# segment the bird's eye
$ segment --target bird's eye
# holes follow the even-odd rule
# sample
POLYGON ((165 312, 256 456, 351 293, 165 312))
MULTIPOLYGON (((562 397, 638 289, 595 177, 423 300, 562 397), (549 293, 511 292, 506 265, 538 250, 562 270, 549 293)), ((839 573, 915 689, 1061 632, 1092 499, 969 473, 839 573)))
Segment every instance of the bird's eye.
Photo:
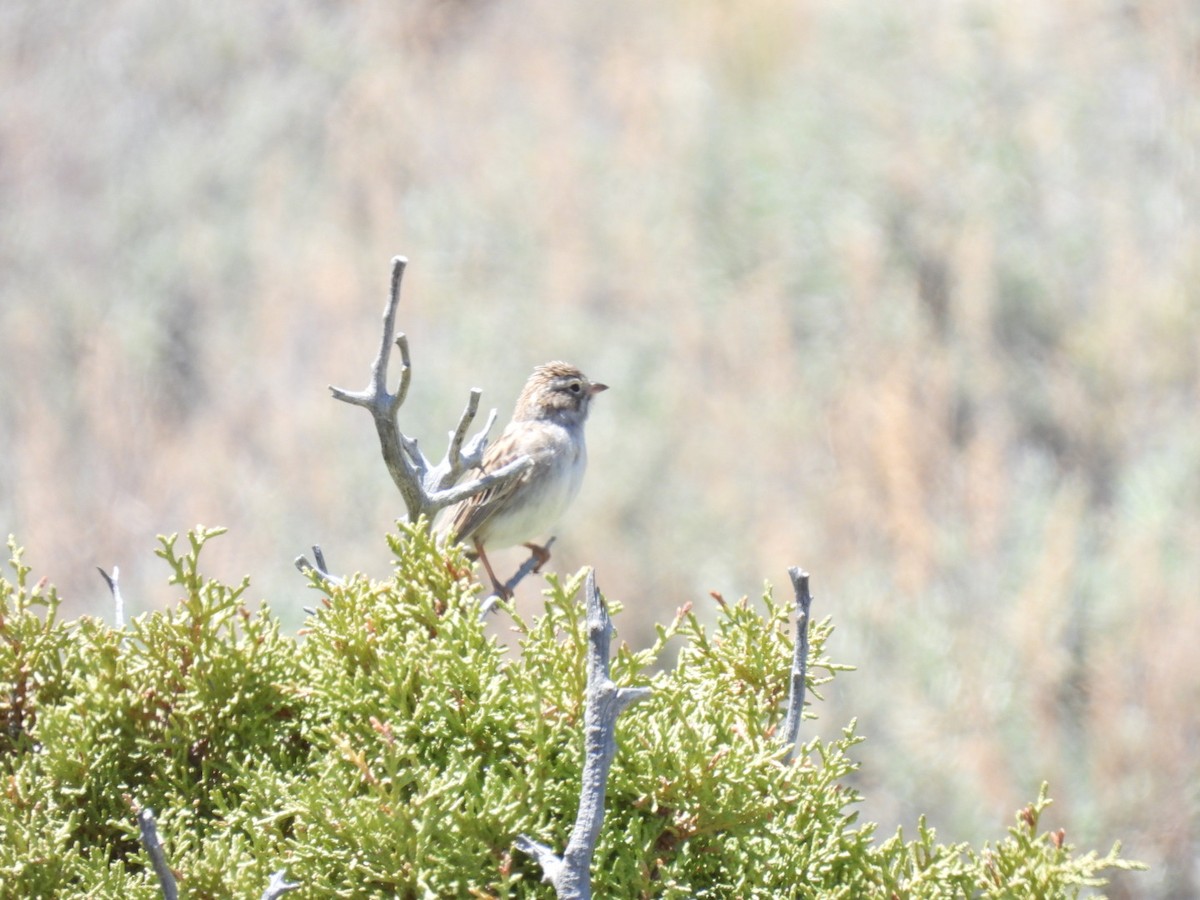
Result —
POLYGON ((572 381, 568 386, 570 391, 575 394, 579 394, 582 389, 582 384, 578 381, 572 381))

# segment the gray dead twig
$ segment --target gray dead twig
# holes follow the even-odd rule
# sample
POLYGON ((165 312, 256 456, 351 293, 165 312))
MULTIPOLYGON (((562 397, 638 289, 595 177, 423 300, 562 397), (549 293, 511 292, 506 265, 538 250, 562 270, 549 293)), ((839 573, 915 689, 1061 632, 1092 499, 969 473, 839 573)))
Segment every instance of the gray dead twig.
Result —
POLYGON ((286 874, 285 870, 281 869, 273 873, 273 874, 268 886, 264 891, 260 900, 274 900, 286 893, 300 888, 301 884, 286 881, 286 874))
POLYGON ((567 846, 560 858, 552 848, 525 835, 518 836, 516 847, 535 858, 543 870, 543 879, 553 885, 559 900, 586 900, 591 897, 590 867, 604 816, 607 778, 616 750, 615 728, 617 717, 630 705, 649 696, 650 688, 618 688, 609 676, 609 660, 613 625, 606 606, 596 587, 594 571, 588 571, 584 587, 588 636, 588 652, 585 720, 585 755, 579 809, 567 846))
POLYGON ((125 621, 125 609, 124 602, 119 585, 119 566, 114 566, 111 575, 102 568, 97 566, 97 569, 105 581, 113 598, 115 611, 115 625, 118 630, 124 629, 125 621))
POLYGON ((318 544, 312 547, 315 564, 310 562, 304 555, 297 556, 293 563, 301 573, 307 575, 314 575, 323 584, 334 586, 342 585, 345 580, 331 574, 328 570, 322 549, 318 544))
POLYGON ((789 698, 782 739, 788 748, 783 762, 790 763, 794 756, 804 706, 805 698, 809 635, 810 610, 812 599, 809 588, 809 575, 796 566, 788 570, 793 586, 796 609, 796 629, 795 648, 791 671, 789 698))
POLYGON ((408 261, 402 256, 393 258, 390 294, 384 313, 380 348, 372 366, 370 384, 362 391, 352 391, 330 386, 331 393, 336 399, 367 409, 374 420, 385 464, 404 500, 410 523, 424 515, 430 522, 440 510, 500 483, 516 477, 533 463, 523 457, 489 475, 456 485, 464 473, 480 465, 487 443, 487 435, 495 419, 495 411, 490 414, 484 429, 467 441, 466 434, 477 413, 481 391, 474 389, 456 427, 451 433, 446 455, 434 465, 419 448, 417 440, 402 433, 398 425, 398 412, 408 393, 412 371, 407 337, 394 331, 402 277, 408 261), (387 390, 387 370, 393 344, 401 356, 400 382, 395 394, 387 390))
POLYGON ((174 876, 168 863, 157 833, 157 827, 153 810, 145 807, 137 816, 143 846, 150 858, 161 888, 164 900, 178 900, 178 891, 174 876))

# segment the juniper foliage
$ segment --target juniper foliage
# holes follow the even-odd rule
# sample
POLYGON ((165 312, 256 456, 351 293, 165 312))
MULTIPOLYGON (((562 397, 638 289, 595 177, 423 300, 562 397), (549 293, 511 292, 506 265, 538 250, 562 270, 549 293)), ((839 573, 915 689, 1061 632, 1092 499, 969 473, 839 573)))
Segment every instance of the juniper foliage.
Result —
MULTIPOLYGON (((578 592, 583 579, 547 579, 544 610, 527 622, 508 609, 519 647, 509 650, 478 617, 478 592, 461 551, 438 549, 420 522, 389 537, 395 572, 386 582, 354 576, 341 585, 312 584, 327 595, 300 635, 284 635, 268 605, 246 605, 247 580, 232 587, 201 575, 200 552, 220 529, 161 539, 159 551, 181 596, 169 609, 143 614, 119 631, 92 617, 63 622, 55 589, 35 583, 10 538, 12 576, 0 582, 0 893, 5 897, 157 897, 160 891, 138 835, 136 811, 151 806, 183 897, 257 896, 280 868, 302 886, 291 897, 550 897, 535 862, 512 849, 521 832, 563 847, 575 815, 581 766, 586 637, 578 592)), ((789 766, 776 736, 789 683, 791 605, 767 592, 760 602, 725 604, 711 627, 686 610, 660 631, 653 648, 615 653, 611 672, 617 684, 651 686, 654 695, 621 716, 604 826, 593 871, 597 897, 787 898, 1075 897, 1100 887, 1108 870, 1137 867, 1118 854, 1077 854, 1059 833, 1041 833, 1038 820, 1049 802, 1044 790, 1003 838, 980 849, 941 843, 922 819, 912 841, 900 833, 878 842, 873 825, 857 822, 853 722, 834 742, 808 741, 789 766)), ((811 625, 810 697, 840 669, 823 651, 833 626, 826 620, 811 625)))

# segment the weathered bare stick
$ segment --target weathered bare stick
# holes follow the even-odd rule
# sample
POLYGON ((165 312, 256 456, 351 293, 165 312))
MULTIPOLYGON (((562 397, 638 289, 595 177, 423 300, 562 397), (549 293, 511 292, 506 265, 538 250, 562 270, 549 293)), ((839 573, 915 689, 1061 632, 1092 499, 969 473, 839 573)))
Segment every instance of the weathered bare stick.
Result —
POLYGON ((261 900, 276 900, 285 893, 300 888, 301 884, 286 881, 286 875, 285 870, 281 869, 273 873, 272 877, 267 887, 262 895, 261 900))
POLYGON ((589 571, 584 586, 589 644, 585 718, 585 754, 579 810, 566 848, 561 858, 548 846, 521 834, 516 841, 517 848, 534 857, 542 867, 544 880, 552 884, 559 900, 588 900, 591 896, 590 867, 604 815, 607 778, 616 749, 615 726, 617 717, 628 706, 649 696, 650 688, 618 688, 609 677, 609 659, 613 625, 606 606, 596 587, 594 571, 589 571))
POLYGON ((428 502, 429 511, 436 512, 500 483, 504 483, 523 472, 533 464, 532 458, 523 456, 494 471, 477 479, 428 495, 428 502))
POLYGON ((807 664, 809 644, 809 618, 812 599, 809 588, 809 574, 796 567, 792 567, 788 570, 793 586, 796 608, 796 631, 795 648, 792 665, 789 699, 784 728, 783 740, 788 748, 783 762, 790 763, 794 756, 795 746, 799 733, 805 697, 807 664))
POLYGON ((115 625, 118 630, 123 629, 125 616, 124 601, 119 588, 119 567, 114 565, 111 575, 101 568, 97 568, 107 585, 113 598, 115 610, 115 625))
POLYGON ((464 451, 463 447, 467 430, 477 413, 481 392, 478 388, 473 388, 470 393, 468 403, 455 430, 450 435, 450 442, 445 457, 429 474, 428 482, 436 492, 453 486, 467 469, 476 467, 482 462, 483 454, 487 441, 487 435, 495 421, 496 411, 492 410, 484 427, 471 441, 464 451))
POLYGON ((294 564, 299 571, 306 575, 315 574, 322 583, 334 585, 340 585, 344 583, 343 579, 333 575, 328 571, 322 549, 319 545, 314 545, 312 548, 315 564, 310 562, 303 554, 295 558, 294 564))
POLYGON ((141 840, 150 858, 159 881, 164 900, 177 900, 178 896, 177 886, 158 837, 153 809, 145 808, 138 815, 138 821, 141 833, 141 840))
POLYGON ((408 393, 412 370, 407 339, 402 332, 393 339, 402 278, 407 262, 403 256, 393 258, 390 294, 384 313, 380 349, 372 365, 370 382, 365 390, 352 391, 330 386, 333 398, 368 409, 373 417, 385 464, 405 503, 409 522, 423 515, 431 520, 440 509, 513 478, 533 463, 524 458, 486 477, 453 486, 466 470, 479 465, 487 440, 487 433, 496 418, 493 412, 483 430, 466 443, 465 435, 478 410, 479 390, 473 390, 467 406, 451 438, 445 458, 433 466, 420 449, 416 440, 403 434, 398 427, 398 412, 408 393), (393 342, 401 357, 401 378, 395 395, 387 390, 387 370, 393 342))

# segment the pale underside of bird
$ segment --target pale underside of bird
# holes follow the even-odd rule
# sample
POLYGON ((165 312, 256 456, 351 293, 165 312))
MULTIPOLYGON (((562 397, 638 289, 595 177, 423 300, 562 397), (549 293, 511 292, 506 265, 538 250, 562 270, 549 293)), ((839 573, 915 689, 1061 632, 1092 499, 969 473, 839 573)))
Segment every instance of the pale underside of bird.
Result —
POLYGON ((590 381, 577 367, 561 362, 552 362, 535 368, 519 397, 512 421, 487 449, 480 467, 465 476, 471 478, 487 474, 521 457, 529 457, 533 463, 516 478, 479 493, 450 509, 438 530, 458 541, 471 544, 483 563, 496 593, 505 597, 509 592, 495 575, 485 551, 524 544, 538 557, 538 569, 549 559, 549 550, 533 541, 557 523, 579 491, 586 468, 587 456, 584 428, 592 398, 608 386, 590 381))

